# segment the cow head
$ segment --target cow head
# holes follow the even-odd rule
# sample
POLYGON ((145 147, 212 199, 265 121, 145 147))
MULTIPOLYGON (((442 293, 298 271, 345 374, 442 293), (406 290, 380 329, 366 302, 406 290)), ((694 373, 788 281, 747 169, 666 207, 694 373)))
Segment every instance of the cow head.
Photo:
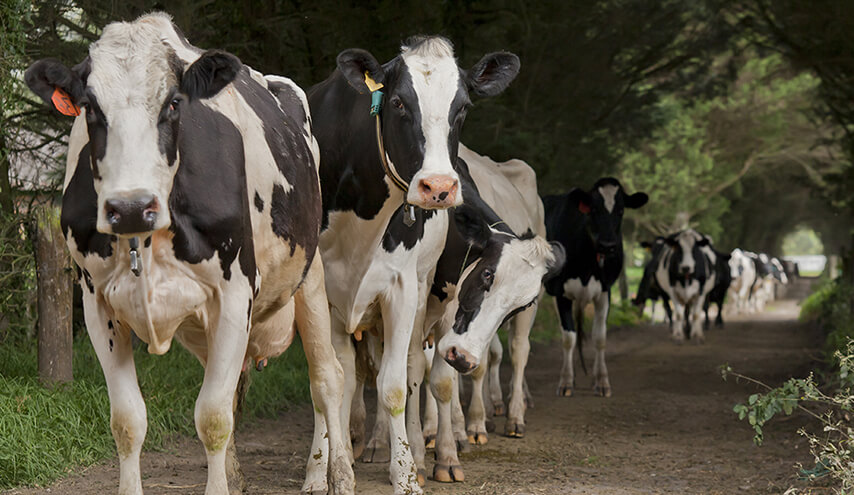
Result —
POLYGON ((402 47, 400 55, 384 65, 379 64, 372 54, 362 49, 349 49, 340 53, 337 60, 338 68, 351 86, 363 94, 370 92, 364 80, 367 73, 375 82, 383 84, 382 131, 388 160, 408 185, 407 202, 418 207, 428 209, 445 208, 461 205, 462 197, 458 175, 453 166, 457 154, 460 133, 467 111, 471 105, 470 93, 480 96, 493 96, 503 91, 517 75, 521 63, 516 55, 502 52, 487 54, 468 71, 459 68, 450 43, 442 37, 419 37, 411 40, 402 47))
POLYGON ((735 248, 730 254, 729 264, 731 279, 737 279, 743 275, 746 268, 745 263, 748 260, 740 248, 735 248))
POLYGON ((704 259, 702 249, 710 246, 710 242, 709 238, 691 229, 689 229, 666 238, 665 242, 670 247, 672 254, 670 258, 671 273, 675 272, 676 278, 687 281, 693 278, 706 276, 706 266, 702 263, 697 262, 704 259))
POLYGON ((788 283, 788 278, 783 266, 779 259, 775 257, 771 257, 769 262, 770 268, 771 273, 775 279, 784 285, 788 283))
POLYGON ((622 240, 621 225, 625 208, 639 208, 646 204, 648 200, 647 194, 640 192, 632 194, 626 194, 618 180, 613 178, 602 178, 597 181, 590 192, 577 189, 572 190, 569 194, 569 201, 586 217, 588 227, 587 232, 594 245, 598 261, 601 266, 606 258, 622 256, 622 240))
POLYGON ((446 305, 442 323, 447 331, 438 345, 438 350, 448 363, 462 373, 470 372, 479 365, 481 356, 502 323, 516 313, 535 303, 544 280, 559 273, 565 261, 564 248, 555 242, 550 243, 541 237, 529 234, 518 237, 510 233, 494 230, 475 208, 464 205, 455 209, 452 227, 470 244, 468 257, 475 259, 460 276, 453 299, 446 305))
POLYGON ((132 23, 114 23, 107 26, 99 40, 90 46, 89 55, 83 62, 70 69, 55 59, 44 59, 36 62, 26 70, 25 79, 30 88, 43 99, 67 114, 79 113, 87 127, 92 173, 97 199, 97 231, 107 234, 133 236, 165 228, 171 224, 168 202, 173 179, 179 163, 178 146, 182 107, 197 99, 211 98, 233 80, 242 67, 237 57, 221 51, 189 52, 195 60, 190 64, 184 62, 164 38, 164 32, 173 37, 180 36, 166 14, 152 14, 132 23))

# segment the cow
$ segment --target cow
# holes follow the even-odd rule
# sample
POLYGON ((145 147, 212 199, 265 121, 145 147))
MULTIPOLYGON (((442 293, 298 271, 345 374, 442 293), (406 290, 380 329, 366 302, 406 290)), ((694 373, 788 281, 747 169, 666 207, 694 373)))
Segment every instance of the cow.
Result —
POLYGON ((730 254, 729 267, 732 281, 729 290, 730 298, 737 313, 744 313, 751 312, 751 292, 757 276, 755 263, 744 251, 739 248, 735 248, 730 254))
POLYGON ((662 253, 665 239, 664 237, 659 236, 652 242, 644 241, 639 244, 650 253, 650 258, 645 266, 639 286, 635 298, 631 301, 639 310, 642 315, 646 300, 652 300, 652 318, 655 319, 655 304, 660 298, 668 324, 672 324, 672 313, 669 298, 665 292, 660 288, 655 280, 653 267, 657 266, 662 253))
POLYGON ((673 303, 673 319, 671 325, 672 338, 678 342, 683 342, 686 337, 702 344, 705 339, 702 326, 699 322, 702 308, 706 298, 716 284, 715 266, 717 258, 709 238, 693 229, 688 229, 666 237, 661 257, 656 265, 652 267, 656 282, 667 295, 673 303))
POLYGON ((446 209, 462 204, 464 199, 455 165, 460 132, 473 95, 485 97, 501 93, 519 73, 519 58, 509 52, 488 53, 468 71, 458 68, 451 43, 442 37, 414 37, 402 45, 399 55, 382 65, 368 50, 346 49, 337 56, 337 67, 328 78, 309 89, 308 98, 316 136, 319 143, 323 210, 320 244, 333 323, 333 344, 344 369, 345 389, 342 428, 347 436, 351 403, 356 387, 354 344, 351 337, 368 328, 382 328, 384 351, 376 380, 383 413, 389 415, 390 443, 390 477, 395 493, 421 493, 418 471, 410 448, 423 449, 421 432, 405 426, 417 413, 405 415, 408 392, 420 385, 407 380, 407 368, 423 368, 423 362, 407 361, 407 355, 422 354, 420 339, 412 339, 413 328, 423 328, 427 297, 435 267, 444 245, 449 220, 446 209))
POLYGON ((717 304, 718 310, 714 325, 721 328, 724 326, 723 316, 723 305, 729 288, 732 281, 731 272, 729 265, 730 255, 714 250, 716 257, 716 262, 714 267, 716 279, 714 286, 707 296, 703 306, 703 310, 705 315, 704 326, 704 330, 710 329, 709 308, 711 303, 717 304))
MULTIPOLYGON (((84 61, 70 69, 55 59, 39 60, 26 71, 26 81, 36 94, 68 114, 78 114, 71 131, 60 223, 78 270, 88 334, 104 371, 110 402, 110 424, 120 460, 119 494, 142 494, 139 460, 146 429, 146 409, 134 369, 131 336, 135 333, 153 354, 164 354, 175 338, 198 358, 206 370, 193 415, 208 460, 206 494, 225 494, 237 486, 227 450, 233 452, 233 407, 238 380, 246 361, 263 362, 287 349, 298 327, 309 365, 316 431, 313 449, 328 452, 329 487, 337 493, 354 493, 354 480, 340 424, 342 373, 331 344, 329 314, 322 266, 318 254, 321 202, 317 165, 318 153, 304 92, 287 78, 259 74, 226 52, 192 47, 167 14, 151 13, 133 21, 108 24, 84 61)), ((327 488, 327 471, 318 472, 310 462, 304 492, 327 488)))
POLYGON ((572 356, 577 344, 581 355, 581 342, 578 338, 579 333, 583 337, 583 308, 593 302, 595 309, 592 332, 596 350, 594 365, 594 391, 604 397, 611 397, 611 389, 605 361, 606 333, 606 321, 610 303, 610 289, 623 270, 622 219, 626 208, 637 209, 648 203, 648 194, 641 192, 627 194, 618 179, 606 177, 598 180, 589 191, 576 188, 564 194, 545 196, 543 200, 548 241, 559 242, 565 249, 567 261, 559 275, 546 282, 546 291, 555 298, 562 329, 563 361, 557 393, 561 396, 572 396, 574 387, 574 369, 572 356))

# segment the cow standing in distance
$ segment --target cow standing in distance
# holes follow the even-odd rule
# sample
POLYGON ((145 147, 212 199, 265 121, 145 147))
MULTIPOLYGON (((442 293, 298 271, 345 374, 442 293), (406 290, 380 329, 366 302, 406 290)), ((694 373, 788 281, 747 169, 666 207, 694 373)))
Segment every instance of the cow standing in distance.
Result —
POLYGON ((565 249, 567 261, 559 275, 546 282, 545 286, 548 293, 554 297, 561 322, 564 357, 557 394, 571 397, 574 387, 574 374, 573 353, 577 344, 581 351, 580 333, 583 339, 583 308, 592 301, 595 308, 592 331, 596 351, 594 365, 594 391, 603 397, 610 397, 611 389, 605 361, 606 323, 610 302, 610 289, 623 269, 623 253, 621 224, 625 208, 635 209, 647 204, 648 196, 642 192, 627 194, 618 180, 610 177, 599 179, 590 191, 574 189, 564 194, 543 197, 548 240, 559 242, 565 249))
POLYGON ((715 265, 714 269, 716 278, 714 287, 707 296, 703 306, 705 318, 704 323, 704 330, 708 330, 710 326, 709 310, 711 303, 715 303, 718 309, 714 324, 721 329, 724 325, 723 316, 723 305, 732 281, 730 266, 729 267, 730 254, 717 251, 713 249, 716 257, 715 265))
POLYGON ((652 270, 657 283, 673 303, 673 319, 671 324, 672 338, 680 343, 687 337, 699 343, 704 343, 703 329, 700 321, 702 308, 707 296, 716 284, 715 266, 717 258, 709 238, 692 229, 688 229, 667 237, 658 263, 648 265, 646 270, 652 270))
POLYGON ((664 237, 659 236, 652 242, 644 241, 639 244, 650 253, 650 258, 646 265, 640 282, 638 288, 636 296, 632 301, 642 314, 647 300, 652 300, 652 306, 651 311, 653 322, 655 319, 655 304, 660 298, 668 324, 672 324, 672 311, 668 295, 659 287, 654 275, 654 270, 646 268, 650 266, 657 266, 663 251, 665 241, 664 237))
POLYGON ((755 263, 744 251, 739 248, 735 248, 730 254, 730 258, 728 263, 730 270, 730 274, 732 281, 729 288, 730 299, 736 313, 748 313, 752 312, 751 292, 757 276, 755 263))
MULTIPOLYGON (((149 353, 164 354, 175 337, 199 359, 206 370, 195 408, 195 424, 208 459, 206 495, 226 495, 236 480, 233 461, 233 407, 238 379, 244 364, 280 354, 291 344, 296 321, 308 359, 317 434, 311 450, 329 452, 329 488, 336 493, 353 493, 354 483, 340 422, 342 374, 331 343, 329 313, 318 246, 322 203, 317 172, 318 151, 303 91, 286 78, 260 75, 226 52, 201 50, 189 44, 167 15, 155 12, 130 23, 108 24, 84 61, 71 69, 50 58, 34 63, 25 74, 28 85, 46 101, 64 100, 63 110, 71 114, 83 107, 71 131, 60 222, 79 272, 87 330, 105 374, 111 407, 111 426, 120 461, 119 494, 142 494, 139 460, 146 429, 146 408, 138 385, 131 346, 132 332, 148 345, 149 353)), ((304 492, 327 490, 327 473, 309 463, 304 492)))
MULTIPOLYGON (((422 492, 411 449, 423 449, 423 438, 414 425, 408 429, 404 414, 409 391, 421 385, 407 379, 407 368, 424 367, 420 338, 412 339, 413 328, 423 329, 427 297, 435 266, 443 248, 448 225, 447 208, 461 204, 464 198, 454 166, 461 128, 471 103, 469 95, 490 96, 502 92, 516 76, 520 66, 518 57, 509 53, 488 53, 468 71, 459 68, 450 43, 441 37, 419 37, 404 43, 398 56, 382 65, 366 50, 349 49, 338 54, 336 71, 307 92, 321 153, 320 168, 323 203, 323 226, 320 243, 333 322, 333 344, 344 369, 345 391, 342 428, 348 430, 351 400, 356 386, 353 334, 369 328, 383 328, 384 351, 376 381, 383 414, 389 415, 391 457, 390 478, 396 494, 422 492), (382 108, 375 117, 371 115, 372 93, 382 83, 382 108), (407 361, 407 355, 421 355, 420 361, 407 361)), ((406 419, 413 424, 418 412, 411 410, 406 419)))

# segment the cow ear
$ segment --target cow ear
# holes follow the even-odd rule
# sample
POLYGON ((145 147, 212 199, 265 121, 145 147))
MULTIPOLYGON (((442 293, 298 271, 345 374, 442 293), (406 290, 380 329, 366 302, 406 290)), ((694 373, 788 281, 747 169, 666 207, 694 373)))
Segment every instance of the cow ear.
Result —
POLYGON ((58 60, 50 58, 40 60, 32 64, 25 73, 25 81, 29 88, 47 103, 65 115, 73 116, 80 115, 79 106, 85 94, 85 80, 89 72, 89 58, 87 57, 82 63, 70 69, 58 60))
POLYGON ((543 282, 558 275, 562 270, 566 261, 566 252, 563 246, 558 242, 553 241, 549 242, 553 256, 553 260, 547 263, 547 271, 543 278, 543 282))
POLYGON ((640 246, 648 251, 652 249, 652 245, 650 242, 646 241, 641 241, 640 244, 640 246))
POLYGON ((709 246, 710 244, 710 240, 706 237, 702 237, 700 240, 696 241, 696 245, 702 247, 709 246))
POLYGON ((647 194, 642 192, 638 192, 631 195, 626 195, 624 199, 624 203, 627 208, 635 209, 639 208, 643 206, 647 203, 649 198, 647 194))
POLYGON ((492 233, 486 220, 480 211, 464 204, 455 208, 453 214, 457 230, 466 241, 468 243, 481 249, 485 247, 492 235, 492 233))
POLYGON ((187 68, 181 79, 180 90, 190 100, 210 98, 218 93, 236 78, 242 67, 241 61, 235 56, 227 52, 219 50, 208 50, 187 68))
POLYGON ((667 245, 671 247, 675 247, 679 245, 678 241, 674 238, 672 237, 668 237, 664 239, 664 241, 667 245))
POLYGON ((476 96, 494 96, 505 90, 517 75, 520 69, 520 60, 515 54, 507 52, 495 52, 486 55, 467 72, 467 86, 476 96))
POLYGON ((361 95, 370 91, 365 82, 365 78, 366 72, 376 83, 381 84, 384 82, 384 71, 382 66, 370 52, 360 49, 348 49, 341 52, 337 58, 337 66, 348 82, 350 86, 357 90, 361 95))
POLYGON ((592 198, 588 193, 580 189, 574 189, 568 193, 568 198, 571 205, 575 205, 580 212, 584 214, 589 214, 591 210, 592 198))

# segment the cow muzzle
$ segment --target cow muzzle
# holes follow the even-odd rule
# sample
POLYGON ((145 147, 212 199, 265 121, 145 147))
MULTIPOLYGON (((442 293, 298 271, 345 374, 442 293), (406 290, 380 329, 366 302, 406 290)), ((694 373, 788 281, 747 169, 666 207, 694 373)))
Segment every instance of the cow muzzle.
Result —
POLYGON ((461 373, 468 373, 475 369, 478 365, 478 360, 471 355, 466 351, 455 346, 453 346, 448 349, 443 358, 454 368, 461 373))
POLYGON ((417 186, 417 190, 414 198, 410 197, 410 203, 420 208, 427 209, 442 209, 459 205, 457 199, 459 188, 459 180, 450 176, 441 175, 419 179, 417 186))
POLYGON ((160 212, 160 203, 154 195, 148 194, 142 194, 129 199, 109 199, 104 202, 104 212, 107 223, 113 234, 139 234, 153 231, 160 212))

